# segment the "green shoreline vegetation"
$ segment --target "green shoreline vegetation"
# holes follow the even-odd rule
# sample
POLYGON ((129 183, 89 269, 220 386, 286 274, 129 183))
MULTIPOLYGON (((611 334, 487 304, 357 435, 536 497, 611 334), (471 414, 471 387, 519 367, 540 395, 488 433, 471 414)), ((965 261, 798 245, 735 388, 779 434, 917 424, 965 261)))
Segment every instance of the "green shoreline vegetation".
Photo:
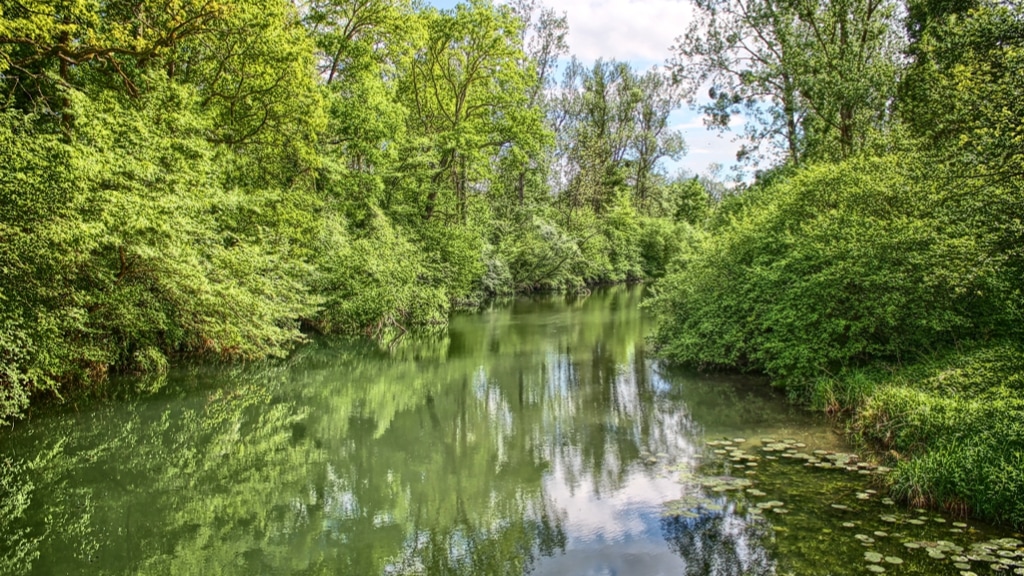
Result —
POLYGON ((216 0, 93 2, 34 0, 0 5, 0 424, 23 417, 35 401, 102 384, 110 373, 161 374, 175 358, 246 360, 285 356, 311 332, 364 334, 385 339, 417 327, 443 326, 453 305, 470 305, 489 297, 641 279, 662 273, 674 249, 675 226, 698 218, 709 205, 703 186, 691 176, 669 177, 660 161, 683 153, 682 138, 668 127, 668 114, 680 104, 663 73, 636 71, 625 63, 600 61, 589 68, 572 59, 556 82, 556 63, 566 55, 566 17, 529 1, 506 5, 474 0, 444 11, 403 0, 216 0))
POLYGON ((892 462, 891 489, 903 499, 1024 527, 1024 12, 1017 2, 991 0, 694 0, 695 18, 681 35, 666 69, 639 72, 623 62, 567 60, 567 18, 531 0, 503 4, 473 0, 443 11, 406 0, 151 0, 113 1, 28 0, 0 3, 0 424, 23 418, 35 402, 104 382, 110 373, 161 374, 179 357, 245 360, 285 356, 312 331, 387 338, 418 326, 444 326, 453 307, 516 293, 658 278, 650 305, 660 319, 654 340, 664 358, 692 366, 766 373, 794 399, 830 412, 849 412, 851 431, 892 462), (666 174, 662 163, 686 150, 668 117, 684 98, 704 110, 710 127, 726 130, 738 114, 748 119, 740 162, 772 167, 729 188, 713 178, 666 174))
POLYGON ((655 340, 663 357, 695 367, 763 372, 794 399, 817 409, 847 414, 850 436, 894 466, 888 482, 894 495, 915 506, 931 505, 1019 527, 1024 526, 1024 208, 1024 11, 1017 2, 911 0, 902 19, 897 4, 856 2, 797 5, 783 18, 787 3, 707 0, 699 3, 706 18, 678 46, 677 75, 700 71, 693 83, 712 81, 721 97, 708 112, 736 112, 754 91, 775 91, 775 104, 755 103, 768 120, 751 141, 776 150, 787 159, 745 191, 720 203, 704 224, 687 229, 682 251, 650 304, 660 317, 655 340), (727 34, 731 30, 773 41, 742 48, 765 55, 754 61, 728 61, 727 34), (814 46, 821 33, 834 43, 814 46))

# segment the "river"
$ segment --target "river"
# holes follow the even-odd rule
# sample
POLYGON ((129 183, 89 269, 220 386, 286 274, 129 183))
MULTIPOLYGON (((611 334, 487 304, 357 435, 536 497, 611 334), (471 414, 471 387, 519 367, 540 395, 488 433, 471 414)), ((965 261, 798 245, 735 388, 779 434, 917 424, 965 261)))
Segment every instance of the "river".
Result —
POLYGON ((106 398, 78 399, 40 413, 0 436, 0 574, 59 574, 629 575, 950 574, 1002 572, 1024 574, 1019 541, 991 529, 931 511, 909 510, 885 498, 880 471, 851 456, 826 419, 788 404, 762 380, 702 375, 662 367, 644 348, 651 321, 640 307, 642 287, 601 290, 591 295, 524 298, 454 317, 445 335, 406 338, 389 346, 325 339, 304 346, 289 361, 225 367, 201 365, 176 368, 165 380, 129 379, 117 382, 106 398))

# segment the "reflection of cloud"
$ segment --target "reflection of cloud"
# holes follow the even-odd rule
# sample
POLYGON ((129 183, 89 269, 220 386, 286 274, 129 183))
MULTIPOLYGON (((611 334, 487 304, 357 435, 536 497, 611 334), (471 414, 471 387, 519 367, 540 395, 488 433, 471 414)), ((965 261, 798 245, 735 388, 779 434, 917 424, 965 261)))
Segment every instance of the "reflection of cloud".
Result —
POLYGON ((632 473, 625 485, 611 493, 601 494, 589 476, 583 478, 574 486, 561 463, 556 461, 554 472, 545 479, 545 492, 556 506, 566 511, 566 525, 571 535, 570 545, 585 547, 648 537, 658 531, 657 521, 663 503, 678 497, 680 489, 678 482, 668 478, 653 478, 641 473, 632 473))
POLYGON ((620 543, 597 548, 569 550, 558 556, 543 558, 530 573, 533 576, 562 576, 570 574, 576 576, 636 575, 653 576, 674 576, 682 573, 685 564, 681 558, 661 543, 637 541, 626 544, 620 543))
POLYGON ((684 566, 682 559, 672 552, 661 537, 660 519, 663 502, 679 497, 680 485, 672 479, 652 477, 642 471, 634 471, 623 487, 609 494, 601 494, 589 476, 573 486, 560 463, 556 463, 554 471, 545 479, 544 490, 555 507, 564 511, 565 526, 570 537, 564 554, 540 559, 531 573, 536 575, 589 574, 678 574, 684 566))

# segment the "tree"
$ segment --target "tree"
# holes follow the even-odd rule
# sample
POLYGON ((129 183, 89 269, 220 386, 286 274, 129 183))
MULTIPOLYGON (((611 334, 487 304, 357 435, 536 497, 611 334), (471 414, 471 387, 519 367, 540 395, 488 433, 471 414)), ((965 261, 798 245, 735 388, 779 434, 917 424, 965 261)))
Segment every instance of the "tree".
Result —
POLYGON ((635 106, 635 119, 636 129, 633 137, 631 157, 634 200, 641 212, 649 213, 651 197, 657 185, 656 173, 661 160, 667 158, 678 160, 685 151, 685 144, 681 134, 677 131, 669 129, 669 117, 679 104, 677 97, 668 80, 658 69, 652 69, 636 79, 636 88, 639 92, 640 96, 635 106))
POLYGON ((70 103, 61 91, 91 83, 122 87, 133 96, 138 96, 147 71, 164 67, 169 75, 174 76, 176 55, 182 42, 206 33, 207 27, 225 16, 225 3, 201 0, 188 0, 173 3, 145 0, 124 3, 105 1, 86 3, 69 0, 29 0, 24 2, 4 2, 0 7, 0 73, 4 74, 8 100, 23 109, 59 115, 70 103))
POLYGON ((917 2, 915 14, 928 13, 911 21, 910 32, 919 37, 909 48, 914 59, 902 87, 902 115, 918 134, 927 138, 931 146, 943 151, 943 156, 954 161, 972 173, 1003 182, 1011 182, 1024 176, 1024 31, 1024 22, 1019 11, 1004 3, 992 0, 980 2, 977 8, 964 10, 966 3, 954 3, 953 7, 943 10, 946 5, 939 2, 917 2))
POLYGON ((343 208, 344 215, 357 225, 372 223, 376 209, 382 202, 387 178, 398 163, 397 153, 406 137, 408 110, 398 98, 398 79, 408 67, 415 50, 423 41, 423 21, 406 0, 313 0, 300 7, 303 22, 316 44, 317 69, 328 116, 327 125, 318 140, 320 151, 320 183, 343 208))
MULTIPOLYGON (((528 86, 527 103, 529 107, 538 107, 546 117, 550 117, 551 104, 548 90, 553 86, 558 60, 568 52, 567 36, 569 31, 567 17, 548 7, 541 6, 537 0, 516 0, 511 4, 515 13, 522 21, 522 41, 526 57, 522 64, 536 80, 528 86)), ((524 207, 528 177, 532 175, 534 181, 542 187, 546 184, 543 177, 550 159, 548 155, 549 151, 545 149, 531 158, 521 155, 506 155, 507 163, 516 168, 508 168, 504 171, 515 179, 514 187, 519 207, 524 207)))
POLYGON ((891 0, 693 0, 698 14, 688 31, 678 39, 670 65, 675 81, 682 87, 691 104, 697 105, 699 91, 707 86, 711 102, 697 106, 706 113, 709 127, 726 131, 734 114, 747 114, 746 143, 738 159, 755 163, 780 156, 783 161, 798 164, 808 158, 846 158, 863 147, 871 130, 886 125, 890 116, 889 104, 893 98, 900 46, 895 24, 896 6, 891 0))
POLYGON ((528 106, 528 93, 536 81, 520 64, 526 57, 521 48, 521 22, 509 7, 492 5, 488 0, 474 0, 467 4, 459 4, 451 13, 428 9, 424 14, 427 32, 426 45, 417 52, 403 81, 402 96, 411 112, 410 130, 415 138, 428 138, 432 173, 422 212, 424 220, 430 220, 438 209, 442 191, 450 192, 454 203, 454 216, 465 222, 471 189, 491 173, 491 158, 505 148, 536 148, 545 136, 539 109, 528 106))
POLYGON ((574 58, 566 68, 553 114, 553 121, 559 137, 556 158, 561 198, 569 215, 585 206, 601 214, 620 191, 628 190, 633 201, 641 210, 645 209, 655 183, 659 162, 666 157, 676 159, 683 153, 684 145, 680 134, 669 129, 668 120, 678 101, 670 84, 656 68, 638 76, 628 63, 598 60, 589 70, 574 58))

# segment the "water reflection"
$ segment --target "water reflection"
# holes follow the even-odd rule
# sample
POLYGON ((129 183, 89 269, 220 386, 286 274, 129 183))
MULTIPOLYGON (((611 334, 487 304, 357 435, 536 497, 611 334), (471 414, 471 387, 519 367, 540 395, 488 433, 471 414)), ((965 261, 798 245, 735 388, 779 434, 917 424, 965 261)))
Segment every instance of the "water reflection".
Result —
POLYGON ((662 519, 662 529, 671 549, 684 560, 684 569, 678 573, 690 576, 768 576, 776 573, 776 565, 764 544, 771 540, 772 532, 771 527, 766 521, 753 519, 738 514, 730 506, 722 511, 706 513, 694 519, 681 516, 670 516, 662 519))
POLYGON ((288 363, 222 370, 199 368, 177 373, 162 392, 40 417, 4 438, 0 562, 1 573, 188 574, 768 574, 774 570, 768 526, 727 510, 695 519, 662 518, 663 503, 680 497, 680 483, 651 461, 697 465, 705 435, 774 434, 830 439, 825 428, 771 396, 765 387, 661 372, 644 351, 645 319, 638 309, 640 289, 617 289, 582 298, 554 297, 519 301, 455 319, 447 336, 406 341, 391 351, 360 344, 323 342, 306 348, 288 363))

